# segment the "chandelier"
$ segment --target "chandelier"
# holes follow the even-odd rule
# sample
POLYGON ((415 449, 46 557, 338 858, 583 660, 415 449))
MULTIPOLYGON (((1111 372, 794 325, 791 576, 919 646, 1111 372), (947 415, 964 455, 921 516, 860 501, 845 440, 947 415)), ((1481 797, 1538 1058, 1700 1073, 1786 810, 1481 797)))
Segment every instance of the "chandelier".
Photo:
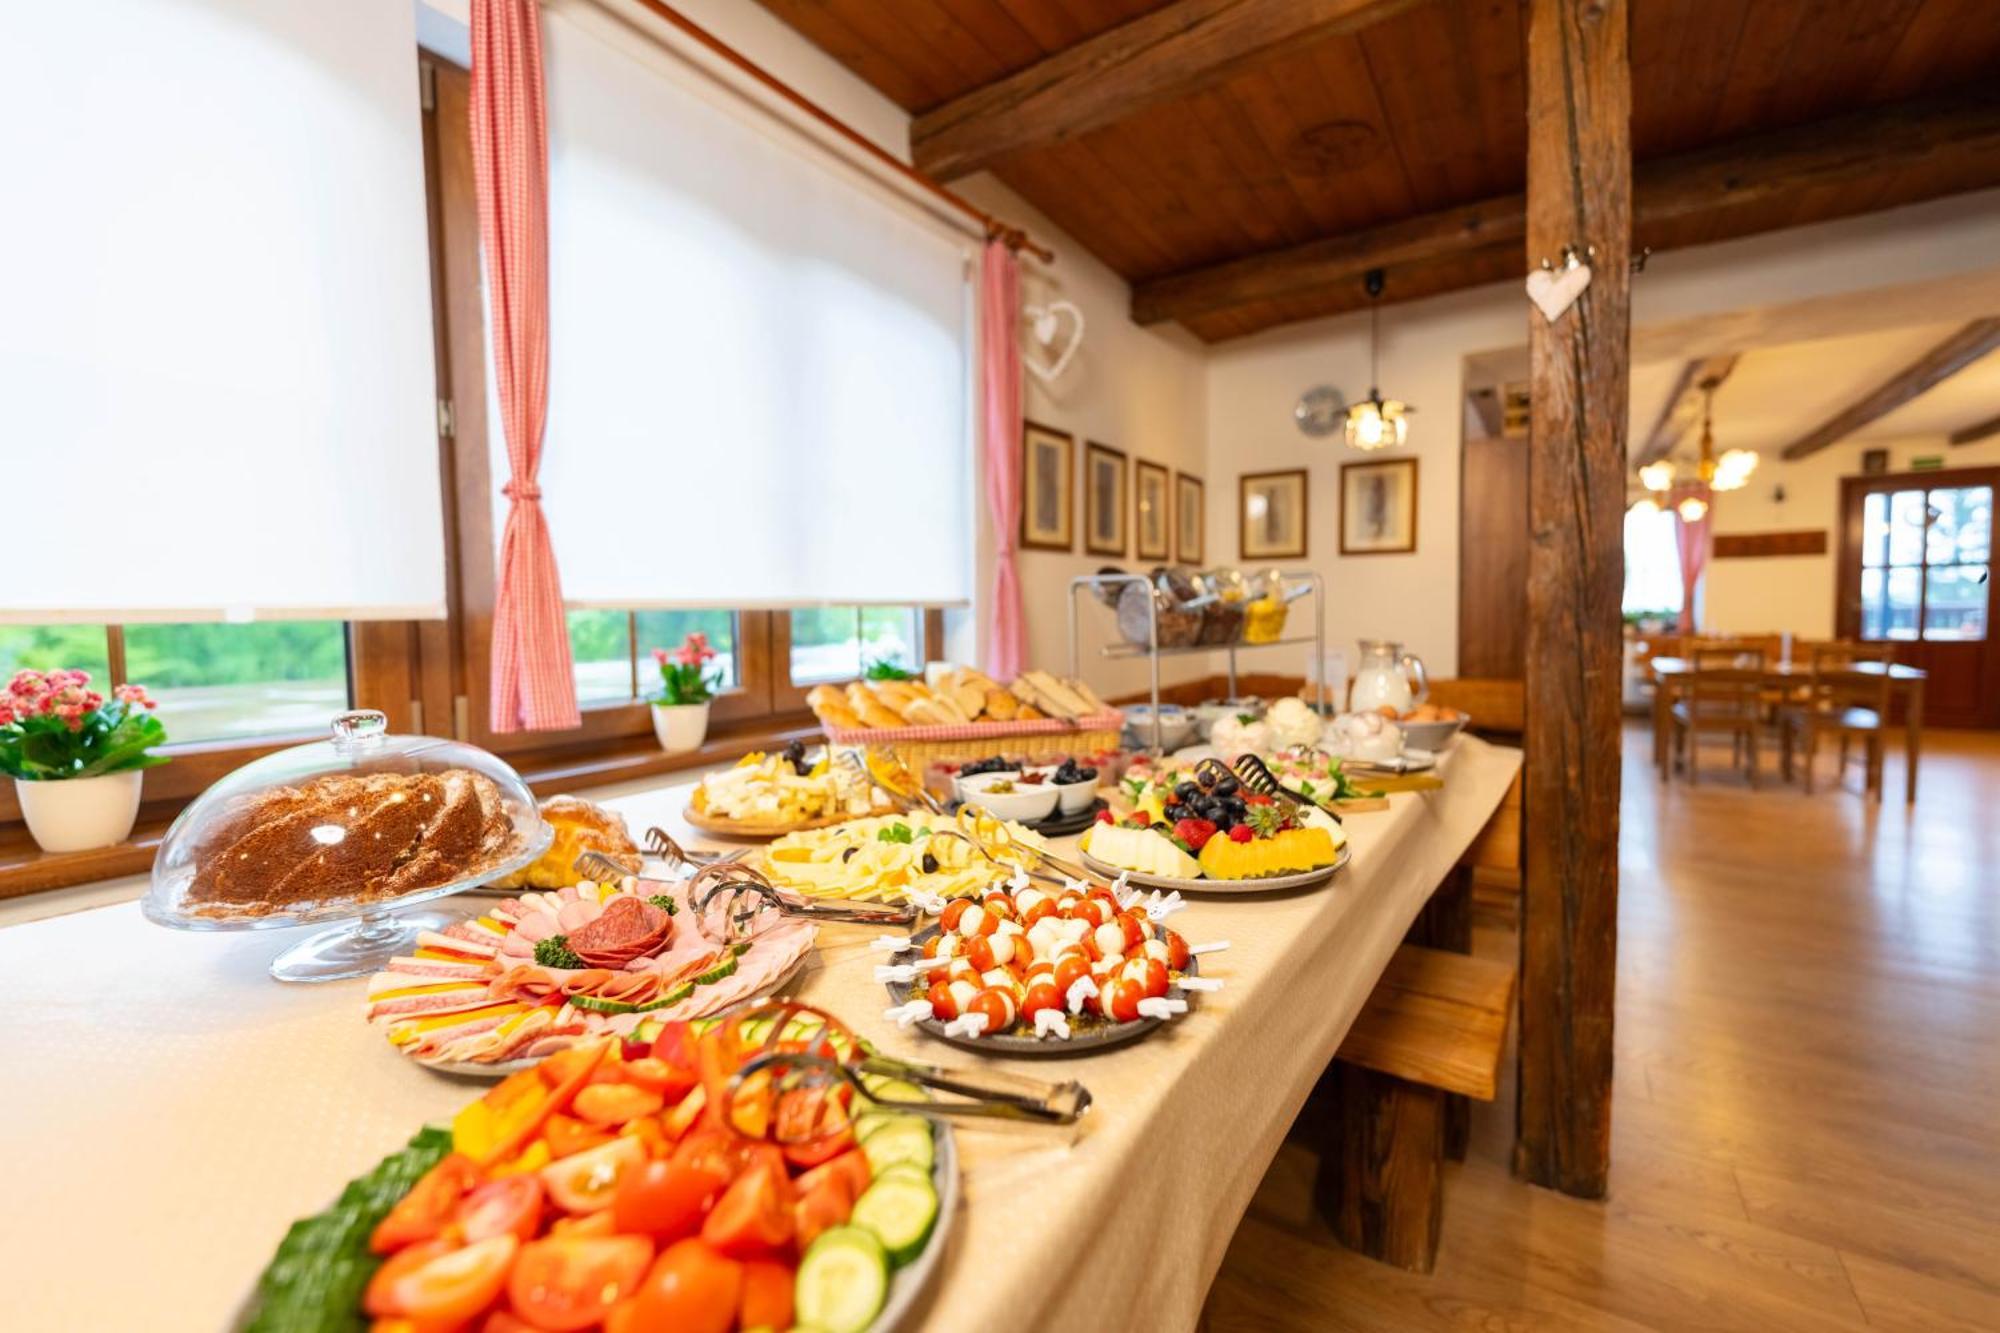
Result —
POLYGON ((1384 285, 1384 271, 1378 267, 1365 274, 1365 287, 1370 299, 1371 390, 1367 398, 1356 401, 1348 407, 1345 425, 1345 440, 1348 446, 1364 452, 1403 444, 1407 437, 1408 425, 1407 416, 1416 409, 1400 401, 1383 399, 1376 385, 1379 353, 1378 332, 1379 301, 1384 285))
MULTIPOLYGON (((1753 450, 1734 448, 1716 456, 1712 426, 1713 393, 1721 381, 1711 377, 1700 384, 1704 394, 1702 429, 1695 481, 1689 493, 1671 506, 1684 522, 1696 523, 1709 512, 1709 494, 1741 489, 1758 466, 1760 456, 1753 450)), ((1652 510, 1665 509, 1677 478, 1677 469, 1672 460, 1663 458, 1639 468, 1639 479, 1649 494, 1638 503, 1652 510)))

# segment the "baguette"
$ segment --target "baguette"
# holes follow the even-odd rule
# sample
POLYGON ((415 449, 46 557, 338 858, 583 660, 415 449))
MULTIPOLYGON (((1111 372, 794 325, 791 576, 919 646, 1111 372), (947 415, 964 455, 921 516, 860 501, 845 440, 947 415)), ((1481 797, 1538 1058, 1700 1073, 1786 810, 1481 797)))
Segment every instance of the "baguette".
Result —
POLYGON ((845 700, 838 697, 824 703, 814 709, 816 715, 825 727, 840 730, 854 730, 863 728, 864 724, 859 716, 845 704, 845 700))
POLYGON ((845 705, 845 697, 840 688, 830 684, 823 683, 813 687, 807 696, 807 705, 817 711, 827 705, 837 703, 845 705))
POLYGON ((860 719, 864 726, 871 728, 896 728, 906 725, 905 718, 870 697, 858 711, 860 719))

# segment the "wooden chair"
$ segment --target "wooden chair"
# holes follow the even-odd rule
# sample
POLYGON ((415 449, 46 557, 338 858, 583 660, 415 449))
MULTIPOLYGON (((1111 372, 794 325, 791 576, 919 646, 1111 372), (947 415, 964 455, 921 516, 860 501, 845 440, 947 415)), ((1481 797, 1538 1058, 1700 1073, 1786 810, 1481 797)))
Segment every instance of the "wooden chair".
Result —
POLYGON ((1894 654, 1892 644, 1839 641, 1812 646, 1810 657, 1810 678, 1802 700, 1786 710, 1782 723, 1782 764, 1787 780, 1791 777, 1795 736, 1804 740, 1805 792, 1814 791, 1814 770, 1819 736, 1830 731, 1839 737, 1839 764, 1836 786, 1843 782, 1854 736, 1862 737, 1865 749, 1864 790, 1870 799, 1881 800, 1884 735, 1889 720, 1891 680, 1887 673, 1856 675, 1848 669, 1861 661, 1888 664, 1894 654))
POLYGON ((1506 964, 1451 952, 1403 944, 1342 1042, 1332 1070, 1333 1091, 1315 1187, 1315 1202, 1343 1244, 1363 1254, 1406 1269, 1427 1273, 1434 1267, 1442 1214, 1442 1169, 1448 1151, 1462 1157, 1464 1144, 1448 1144, 1448 1097, 1453 1094, 1490 1102, 1495 1096, 1513 997, 1514 969, 1506 964))
POLYGON ((1675 751, 1692 785, 1698 785, 1700 737, 1705 733, 1727 732, 1732 738, 1732 763, 1745 764, 1749 785, 1756 787, 1759 757, 1758 739, 1766 723, 1765 675, 1761 649, 1733 653, 1730 666, 1707 666, 1695 657, 1696 668, 1683 679, 1680 695, 1671 709, 1675 751))

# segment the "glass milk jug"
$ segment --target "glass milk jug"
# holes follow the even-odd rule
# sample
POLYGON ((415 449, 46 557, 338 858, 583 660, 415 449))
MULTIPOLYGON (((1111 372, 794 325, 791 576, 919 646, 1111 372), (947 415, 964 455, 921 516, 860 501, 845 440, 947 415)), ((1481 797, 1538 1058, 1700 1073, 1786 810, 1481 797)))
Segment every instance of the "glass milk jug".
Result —
POLYGON ((1399 714, 1410 710, 1427 698, 1427 677, 1421 660, 1412 654, 1403 653, 1400 643, 1384 640, 1362 640, 1358 642, 1359 659, 1348 702, 1348 711, 1357 712, 1389 707, 1399 714))

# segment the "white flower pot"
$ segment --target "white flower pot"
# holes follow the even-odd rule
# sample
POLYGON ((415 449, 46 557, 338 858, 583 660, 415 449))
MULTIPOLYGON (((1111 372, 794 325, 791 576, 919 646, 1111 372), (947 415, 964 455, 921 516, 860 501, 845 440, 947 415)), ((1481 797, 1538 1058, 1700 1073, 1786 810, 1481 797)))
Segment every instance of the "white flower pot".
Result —
POLYGON ((15 789, 29 831, 43 851, 52 853, 81 851, 117 845, 128 837, 135 822, 141 796, 144 771, 134 769, 85 778, 35 781, 15 778, 15 789))
POLYGON ((710 707, 708 702, 691 705, 652 705, 653 725, 659 742, 664 750, 670 753, 698 749, 705 739, 710 707))

